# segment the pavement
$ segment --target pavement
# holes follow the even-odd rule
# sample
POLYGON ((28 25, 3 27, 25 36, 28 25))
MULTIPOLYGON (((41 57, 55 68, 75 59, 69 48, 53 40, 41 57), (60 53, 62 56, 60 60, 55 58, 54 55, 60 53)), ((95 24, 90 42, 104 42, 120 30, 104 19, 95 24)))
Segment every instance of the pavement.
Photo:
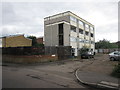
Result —
POLYGON ((85 71, 80 69, 81 68, 78 68, 75 73, 75 75, 78 81, 83 84, 97 88, 103 89, 107 90, 105 89, 112 90, 120 90, 119 84, 118 83, 118 79, 106 74, 93 72, 89 71, 85 71))

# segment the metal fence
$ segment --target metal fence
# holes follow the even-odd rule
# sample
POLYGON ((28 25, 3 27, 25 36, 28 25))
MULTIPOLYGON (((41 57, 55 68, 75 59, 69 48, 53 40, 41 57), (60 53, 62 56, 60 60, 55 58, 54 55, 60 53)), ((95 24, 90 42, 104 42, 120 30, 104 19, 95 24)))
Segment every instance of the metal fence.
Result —
POLYGON ((107 54, 114 51, 118 51, 118 48, 113 48, 115 49, 96 49, 97 53, 103 53, 107 54))

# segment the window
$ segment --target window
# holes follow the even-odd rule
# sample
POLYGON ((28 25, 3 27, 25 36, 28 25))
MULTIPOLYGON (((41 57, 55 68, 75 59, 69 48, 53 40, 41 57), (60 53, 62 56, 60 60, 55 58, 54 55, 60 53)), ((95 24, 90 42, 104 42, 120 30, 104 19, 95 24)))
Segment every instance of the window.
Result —
POLYGON ((75 26, 71 26, 71 31, 76 32, 76 27, 75 26))
POLYGON ((71 16, 70 15, 70 20, 74 22, 77 22, 77 19, 75 17, 71 16))
POLYGON ((79 29, 79 33, 82 34, 83 34, 83 30, 81 29, 79 29))
POLYGON ((78 41, 83 43, 85 41, 82 39, 78 39, 80 40, 78 41))
POLYGON ((75 52, 75 48, 72 48, 71 51, 73 54, 75 52))
POLYGON ((87 35, 88 37, 89 33, 90 32, 85 31, 85 35, 87 35))
POLYGON ((85 43, 89 43, 89 40, 84 40, 85 43))
POLYGON ((59 24, 58 23, 58 27, 59 33, 58 31, 59 35, 59 45, 63 46, 64 43, 62 42, 64 42, 63 37, 63 23, 59 24))
POLYGON ((70 41, 72 42, 76 42, 77 40, 78 39, 74 37, 70 37, 70 41))
POLYGON ((91 37, 93 37, 93 34, 91 32, 91 37))
POLYGON ((89 43, 89 40, 86 40, 86 43, 89 43))
POLYGON ((63 34, 63 23, 59 24, 58 23, 59 34, 63 34))
POLYGON ((85 28, 88 29, 89 29, 89 25, 85 24, 85 28))
POLYGON ((91 41, 91 44, 94 44, 94 41, 91 41))
POLYGON ((81 21, 79 21, 79 24, 83 26, 83 22, 81 21))
POLYGON ((63 46, 63 35, 59 35, 59 45, 62 46, 63 46))
POLYGON ((72 48, 71 51, 72 56, 74 56, 75 52, 75 48, 72 48))
POLYGON ((93 30, 93 27, 90 27, 91 30, 93 30))

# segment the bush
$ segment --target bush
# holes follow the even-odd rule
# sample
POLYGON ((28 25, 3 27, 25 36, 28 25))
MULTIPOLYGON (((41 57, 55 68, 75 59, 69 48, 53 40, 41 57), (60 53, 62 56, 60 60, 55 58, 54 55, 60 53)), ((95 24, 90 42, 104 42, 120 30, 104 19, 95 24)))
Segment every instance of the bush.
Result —
POLYGON ((113 70, 112 74, 111 75, 115 77, 120 78, 120 64, 118 64, 118 66, 117 64, 113 70))
POLYGON ((85 47, 84 47, 80 49, 80 54, 82 54, 88 51, 89 51, 89 49, 85 47))

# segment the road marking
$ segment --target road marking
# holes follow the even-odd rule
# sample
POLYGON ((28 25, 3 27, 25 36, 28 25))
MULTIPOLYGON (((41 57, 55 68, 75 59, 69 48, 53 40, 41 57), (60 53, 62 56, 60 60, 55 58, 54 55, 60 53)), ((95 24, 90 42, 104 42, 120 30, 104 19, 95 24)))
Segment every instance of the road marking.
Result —
POLYGON ((101 81, 100 84, 109 85, 109 86, 118 87, 119 85, 115 83, 105 81, 101 81))

